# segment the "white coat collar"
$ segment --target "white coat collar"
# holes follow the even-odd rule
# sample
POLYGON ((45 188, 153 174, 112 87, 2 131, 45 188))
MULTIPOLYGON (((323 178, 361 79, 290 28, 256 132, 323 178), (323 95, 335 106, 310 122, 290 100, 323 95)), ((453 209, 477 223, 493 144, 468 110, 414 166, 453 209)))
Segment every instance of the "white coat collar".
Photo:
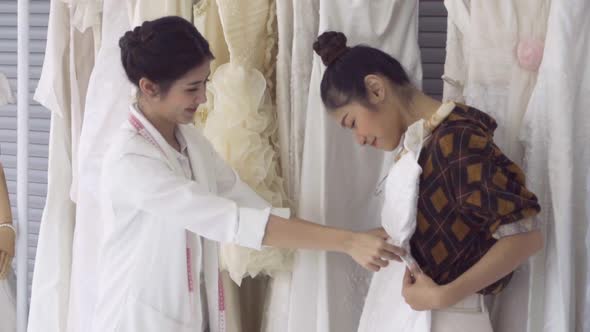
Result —
POLYGON ((130 112, 129 121, 133 129, 134 129, 145 139, 151 144, 160 150, 164 155, 176 173, 183 174, 182 167, 176 157, 176 154, 174 150, 168 143, 160 133, 143 114, 137 107, 135 103, 130 106, 130 112))
MULTIPOLYGON (((198 134, 196 128, 189 125, 179 125, 177 135, 181 136, 186 146, 192 170, 195 180, 203 185, 207 186, 210 191, 215 192, 216 188, 208 172, 207 159, 208 155, 203 153, 200 149, 204 149, 207 142, 202 141, 205 139, 198 134)), ((182 166, 177 157, 177 152, 171 147, 160 133, 142 113, 137 108, 135 104, 130 106, 130 125, 143 137, 162 152, 176 173, 180 174, 184 174, 182 166)))

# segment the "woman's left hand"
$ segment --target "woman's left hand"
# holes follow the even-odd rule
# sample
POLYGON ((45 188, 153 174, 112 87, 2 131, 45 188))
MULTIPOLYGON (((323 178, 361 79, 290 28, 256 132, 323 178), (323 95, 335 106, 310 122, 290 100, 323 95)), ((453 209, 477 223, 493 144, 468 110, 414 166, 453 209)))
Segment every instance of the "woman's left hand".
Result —
POLYGON ((413 272, 406 268, 403 283, 402 294, 405 300, 411 308, 417 311, 440 309, 450 306, 449 300, 445 291, 445 287, 437 284, 428 276, 417 269, 413 272))

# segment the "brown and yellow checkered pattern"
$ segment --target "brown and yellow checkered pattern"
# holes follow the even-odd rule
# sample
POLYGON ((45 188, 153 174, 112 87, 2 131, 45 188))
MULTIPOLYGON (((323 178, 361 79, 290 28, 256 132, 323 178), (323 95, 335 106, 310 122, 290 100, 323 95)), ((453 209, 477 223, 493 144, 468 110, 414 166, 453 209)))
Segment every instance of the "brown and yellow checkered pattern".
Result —
MULTIPOLYGON (((525 188, 523 172, 498 149, 492 138, 496 125, 493 119, 479 110, 459 104, 448 117, 434 131, 422 150, 419 162, 423 169, 420 184, 418 211, 417 230, 411 241, 412 253, 424 271, 439 284, 445 284, 451 282, 480 260, 496 242, 492 235, 500 225, 512 223, 534 216, 541 210, 534 194, 525 188)), ((510 275, 479 292, 483 294, 497 293, 503 289, 512 277, 510 275)))

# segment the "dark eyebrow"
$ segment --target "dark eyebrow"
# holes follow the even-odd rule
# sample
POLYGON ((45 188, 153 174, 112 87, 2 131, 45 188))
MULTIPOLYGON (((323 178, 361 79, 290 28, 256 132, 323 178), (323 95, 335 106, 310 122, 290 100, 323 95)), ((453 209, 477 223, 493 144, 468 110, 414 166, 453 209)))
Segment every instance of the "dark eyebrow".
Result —
POLYGON ((188 83, 186 84, 189 85, 196 85, 200 84, 204 82, 203 80, 199 81, 196 81, 188 83))
POLYGON ((209 73, 206 78, 205 80, 196 81, 188 83, 186 84, 189 85, 197 85, 202 83, 208 79, 211 73, 209 73))
POLYGON ((348 112, 342 119, 340 124, 341 124, 342 127, 345 127, 345 121, 348 115, 348 112))

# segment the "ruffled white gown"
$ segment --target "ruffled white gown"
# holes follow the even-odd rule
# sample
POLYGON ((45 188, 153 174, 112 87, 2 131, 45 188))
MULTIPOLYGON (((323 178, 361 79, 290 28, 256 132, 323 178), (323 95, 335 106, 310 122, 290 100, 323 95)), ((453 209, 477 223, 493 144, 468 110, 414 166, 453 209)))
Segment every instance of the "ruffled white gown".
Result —
MULTIPOLYGON (((219 66, 213 75, 210 86, 214 97, 214 109, 208 116, 204 130, 204 134, 212 143, 216 149, 239 174, 241 179, 254 189, 260 196, 275 206, 285 205, 285 196, 282 179, 279 175, 278 156, 272 144, 273 135, 277 126, 273 116, 274 108, 267 87, 267 80, 263 73, 272 61, 272 46, 269 39, 275 38, 267 31, 268 19, 274 15, 269 0, 259 0, 241 4, 234 1, 218 1, 224 32, 230 55, 230 62, 219 66)), ((228 270, 233 280, 239 284, 243 277, 289 270, 291 253, 287 251, 270 249, 258 252, 233 246, 224 246, 221 251, 221 261, 223 268, 228 270)))
MULTIPOLYGON (((380 226, 380 201, 375 193, 377 185, 385 171, 386 158, 382 152, 366 147, 360 147, 354 141, 352 133, 343 129, 329 117, 322 104, 319 87, 324 68, 318 56, 314 56, 305 121, 305 132, 298 211, 300 217, 331 226, 362 230, 380 226)), ((299 251, 296 258, 291 293, 288 332, 327 332, 331 331, 350 332, 357 330, 364 302, 371 279, 371 274, 344 255, 299 251)), ((316 34, 329 30, 343 31, 347 36, 350 45, 365 44, 382 49, 397 58, 406 69, 413 82, 420 87, 422 75, 418 42, 418 1, 400 1, 382 0, 366 2, 361 0, 345 1, 327 1, 319 1, 319 28, 316 34)), ((311 44, 301 46, 301 50, 311 50, 311 44)), ((298 15, 313 15, 308 12, 302 12, 298 15)))
MULTIPOLYGON (((195 7, 195 13, 205 13, 205 17, 197 17, 195 23, 211 41, 216 60, 212 65, 212 77, 208 93, 209 101, 200 110, 208 113, 203 128, 205 136, 211 141, 216 149, 238 173, 243 181, 274 206, 285 206, 287 202, 279 167, 275 141, 277 126, 274 113, 275 109, 271 96, 272 92, 276 34, 274 26, 276 14, 274 1, 264 0, 245 2, 220 0, 216 1, 205 1, 195 7), (226 64, 225 57, 227 51, 230 56, 226 64), (217 13, 211 10, 215 5, 218 9, 217 13), (218 59, 216 52, 222 54, 218 59)), ((233 323, 233 329, 237 331, 250 329, 275 331, 276 322, 286 322, 284 305, 287 301, 293 255, 290 251, 267 249, 259 252, 233 245, 223 245, 220 251, 221 266, 235 283, 224 280, 224 290, 226 294, 228 327, 233 323), (241 284, 243 278, 260 276, 254 279, 249 278, 238 290, 234 284, 241 284), (241 321, 234 316, 239 312, 242 317, 241 321), (259 278, 269 274, 272 279, 259 278)))

